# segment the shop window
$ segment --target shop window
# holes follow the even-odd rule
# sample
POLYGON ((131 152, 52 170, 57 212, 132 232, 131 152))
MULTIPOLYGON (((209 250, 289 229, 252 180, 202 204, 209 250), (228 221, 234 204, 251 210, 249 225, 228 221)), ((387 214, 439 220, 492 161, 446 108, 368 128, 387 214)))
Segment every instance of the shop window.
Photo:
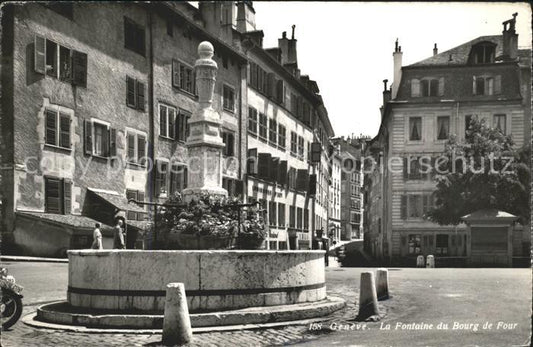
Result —
POLYGON ((436 237, 436 246, 435 253, 438 255, 448 255, 448 240, 449 236, 445 234, 438 234, 436 237))
POLYGON ((421 235, 419 234, 409 234, 408 237, 408 254, 411 255, 417 255, 421 253, 421 235))

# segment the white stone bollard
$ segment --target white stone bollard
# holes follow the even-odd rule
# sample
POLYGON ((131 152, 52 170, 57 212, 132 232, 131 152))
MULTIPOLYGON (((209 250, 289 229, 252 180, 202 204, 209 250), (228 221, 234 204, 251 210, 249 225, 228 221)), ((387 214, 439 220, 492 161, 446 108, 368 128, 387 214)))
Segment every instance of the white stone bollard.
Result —
POLYGON ((164 312, 162 343, 167 346, 180 345, 184 345, 191 341, 192 337, 192 331, 185 291, 184 283, 168 283, 166 290, 166 296, 164 312))
POLYGON ((434 257, 433 255, 428 255, 426 259, 426 268, 435 268, 435 264, 434 257))
POLYGON ((424 267, 425 263, 424 265, 424 257, 423 255, 419 255, 417 258, 417 267, 424 267))
POLYGON ((377 296, 374 277, 374 272, 361 272, 360 284, 359 307, 359 312, 357 318, 359 320, 363 320, 371 316, 379 315, 377 296))
POLYGON ((376 272, 376 287, 377 297, 379 301, 384 300, 389 298, 388 281, 388 269, 384 268, 379 268, 376 272))

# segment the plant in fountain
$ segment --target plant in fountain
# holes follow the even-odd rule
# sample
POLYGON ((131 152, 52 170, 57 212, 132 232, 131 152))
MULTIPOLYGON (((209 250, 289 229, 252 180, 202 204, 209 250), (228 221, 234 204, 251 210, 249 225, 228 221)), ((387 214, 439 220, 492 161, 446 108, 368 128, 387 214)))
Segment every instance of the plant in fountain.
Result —
POLYGON ((225 249, 232 248, 235 240, 240 249, 256 249, 261 245, 266 236, 264 222, 258 210, 248 206, 246 211, 238 212, 242 205, 238 198, 230 198, 206 194, 200 195, 198 199, 193 199, 188 203, 184 203, 180 194, 175 194, 166 201, 165 206, 159 210, 156 216, 157 222, 158 243, 155 247, 161 249, 225 249), (239 224, 239 214, 241 219, 239 224))

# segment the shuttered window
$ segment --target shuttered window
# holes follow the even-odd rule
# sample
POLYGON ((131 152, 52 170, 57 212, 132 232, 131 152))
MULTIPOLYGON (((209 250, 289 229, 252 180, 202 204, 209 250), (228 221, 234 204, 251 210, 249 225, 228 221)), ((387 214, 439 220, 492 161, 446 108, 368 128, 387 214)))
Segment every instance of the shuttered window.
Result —
POLYGON ((126 76, 126 103, 129 107, 143 111, 145 110, 145 84, 129 76, 126 76))
POLYGON ((275 119, 269 119, 269 144, 271 144, 275 146, 277 142, 277 132, 278 128, 277 127, 277 123, 275 119))
POLYGON ((289 209, 289 228, 295 228, 296 226, 296 213, 295 208, 294 206, 290 206, 289 209))
POLYGON ((228 111, 233 112, 234 112, 235 108, 235 92, 233 88, 227 85, 223 85, 223 108, 228 111))
POLYGON ((234 156, 235 150, 235 136, 233 133, 227 132, 222 132, 222 139, 225 146, 223 151, 223 155, 231 157, 234 156))
POLYGON ((416 79, 412 79, 411 82, 411 97, 419 97, 420 95, 420 80, 416 79))
POLYGON ((173 59, 172 64, 172 85, 192 95, 196 95, 195 75, 194 70, 192 67, 182 62, 173 59))
POLYGON ((87 54, 62 46, 51 40, 39 35, 35 35, 34 40, 34 71, 66 82, 70 82, 74 85, 79 86, 86 87, 87 83, 87 71, 88 59, 87 54))
POLYGON ((144 27, 136 23, 132 20, 124 16, 124 30, 125 48, 133 51, 143 56, 145 55, 145 31, 144 27))
POLYGON ((146 139, 146 135, 132 131, 128 131, 126 137, 127 135, 127 162, 132 163, 138 164, 144 166, 146 162, 146 146, 147 144, 146 139))
POLYGON ((253 134, 257 134, 257 127, 258 123, 257 114, 257 110, 251 107, 249 107, 248 112, 248 131, 253 134))
POLYGON ((51 110, 45 110, 45 143, 48 145, 55 146, 67 149, 71 149, 70 136, 70 126, 71 120, 70 116, 64 113, 59 112, 51 110))
POLYGON ((267 138, 267 130, 268 126, 267 123, 268 118, 267 117, 265 114, 260 113, 259 116, 259 137, 262 139, 266 140, 267 138))
POLYGON ((286 146, 286 129, 284 125, 279 124, 278 129, 278 148, 285 150, 286 146))
POLYGON ((277 225, 277 206, 276 202, 272 201, 269 201, 269 211, 268 209, 269 218, 268 216, 270 226, 276 227, 277 225))
POLYGON ((44 177, 45 185, 45 212, 49 213, 62 214, 71 214, 71 181, 67 179, 54 178, 50 177, 44 177))
POLYGON ((291 141, 290 154, 296 157, 297 155, 298 137, 296 133, 291 131, 291 141))
POLYGON ((298 157, 300 160, 304 160, 305 159, 304 155, 305 151, 304 145, 304 141, 303 137, 299 136, 298 137, 298 157))
POLYGON ((283 203, 278 203, 278 225, 281 229, 282 228, 286 227, 285 212, 285 204, 283 203))
POLYGON ((116 154, 116 129, 112 128, 108 125, 97 121, 85 120, 84 123, 84 150, 86 154, 104 157, 115 156, 116 154))
POLYGON ((501 94, 501 75, 494 76, 473 76, 473 95, 496 95, 501 94))

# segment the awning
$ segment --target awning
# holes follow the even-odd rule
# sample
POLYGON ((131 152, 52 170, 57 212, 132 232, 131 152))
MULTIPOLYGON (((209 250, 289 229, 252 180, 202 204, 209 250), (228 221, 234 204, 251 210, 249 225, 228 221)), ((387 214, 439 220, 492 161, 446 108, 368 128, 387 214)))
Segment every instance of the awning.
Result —
POLYGON ((91 218, 85 216, 68 214, 66 215, 49 213, 39 212, 21 211, 17 211, 16 215, 42 221, 48 223, 63 226, 79 229, 87 229, 94 230, 96 222, 101 224, 101 230, 112 231, 112 227, 103 223, 97 221, 91 218))
POLYGON ((510 223, 520 218, 508 212, 492 209, 482 209, 484 210, 479 210, 467 215, 461 217, 461 219, 469 223, 476 222, 493 222, 491 223, 497 222, 510 223))
POLYGON ((108 191, 100 190, 92 188, 86 188, 91 192, 100 198, 106 201, 112 205, 119 210, 126 211, 136 212, 140 212, 145 213, 145 209, 133 203, 129 203, 125 196, 113 191, 108 191))

